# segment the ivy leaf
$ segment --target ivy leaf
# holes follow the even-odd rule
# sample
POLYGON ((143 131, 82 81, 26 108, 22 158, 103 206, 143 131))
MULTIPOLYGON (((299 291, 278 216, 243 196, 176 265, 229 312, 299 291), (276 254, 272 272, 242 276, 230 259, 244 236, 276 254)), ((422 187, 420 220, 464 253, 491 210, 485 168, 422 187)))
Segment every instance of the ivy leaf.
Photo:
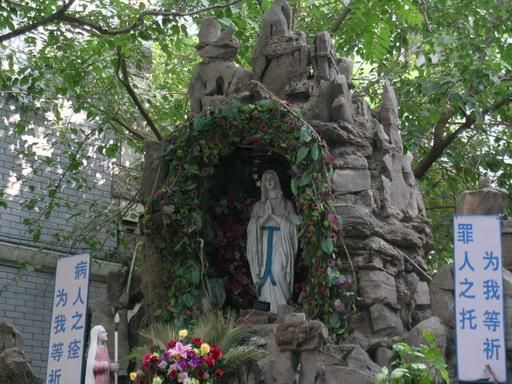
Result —
POLYGON ((182 188, 187 191, 192 190, 196 188, 197 184, 191 180, 187 180, 189 181, 185 182, 182 188))
POLYGON ((304 186, 310 183, 312 179, 310 171, 306 171, 302 176, 300 180, 300 185, 303 186, 304 186))
POLYGON ((190 281, 195 285, 199 284, 200 280, 200 274, 199 270, 195 269, 196 270, 193 270, 190 276, 190 281))
POLYGON ((306 158, 309 152, 309 148, 305 147, 302 147, 298 150, 297 155, 297 162, 300 162, 306 158))
POLYGON ((206 126, 207 124, 208 118, 202 115, 201 115, 197 117, 196 117, 193 122, 193 127, 194 129, 199 131, 203 130, 206 126))
POLYGON ((329 317, 328 322, 329 320, 329 325, 333 328, 338 328, 341 324, 339 314, 334 312, 329 317))
POLYGON ((295 178, 292 178, 291 183, 291 190, 294 196, 296 196, 298 195, 297 182, 295 178))
POLYGON ((318 144, 315 143, 311 149, 311 155, 314 161, 318 160, 319 156, 319 149, 318 144))
POLYGON ((183 301, 187 307, 192 307, 195 301, 193 296, 189 293, 185 293, 183 296, 183 301))
POLYGON ((225 111, 226 115, 229 119, 237 118, 240 110, 241 104, 240 102, 235 100, 228 104, 225 111))
POLYGON ((322 250, 326 253, 330 255, 334 251, 334 247, 333 242, 331 238, 327 238, 323 240, 321 244, 322 250))
POLYGON ((300 137, 301 141, 306 142, 312 141, 311 140, 312 138, 310 132, 309 133, 309 128, 305 125, 303 125, 300 132, 300 137))

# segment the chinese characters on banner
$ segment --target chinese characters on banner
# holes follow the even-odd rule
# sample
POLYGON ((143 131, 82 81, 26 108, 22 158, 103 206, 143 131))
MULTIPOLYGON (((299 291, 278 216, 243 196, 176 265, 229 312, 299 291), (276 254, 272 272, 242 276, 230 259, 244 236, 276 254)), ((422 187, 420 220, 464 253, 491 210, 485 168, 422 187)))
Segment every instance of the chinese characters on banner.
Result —
POLYGON ((80 383, 81 377, 84 351, 86 316, 90 269, 90 254, 82 254, 59 259, 57 265, 51 324, 46 384, 57 384, 80 383))
POLYGON ((454 220, 455 284, 455 314, 456 322, 458 379, 462 381, 475 381, 484 379, 494 382, 494 377, 501 383, 506 383, 506 348, 503 294, 501 241, 501 220, 499 216, 456 216, 454 220))

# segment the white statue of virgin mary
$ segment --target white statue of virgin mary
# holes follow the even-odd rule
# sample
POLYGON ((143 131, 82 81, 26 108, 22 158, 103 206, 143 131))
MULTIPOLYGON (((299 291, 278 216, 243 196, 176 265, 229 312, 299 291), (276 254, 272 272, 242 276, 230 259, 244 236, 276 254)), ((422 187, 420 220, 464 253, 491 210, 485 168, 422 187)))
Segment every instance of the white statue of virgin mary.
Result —
POLYGON ((249 224, 247 230, 247 257, 249 262, 252 278, 256 288, 258 299, 270 303, 270 311, 276 314, 279 305, 286 304, 291 297, 293 289, 294 271, 294 262, 298 247, 297 230, 296 226, 297 218, 292 203, 283 196, 277 173, 272 170, 268 170, 263 173, 261 180, 261 199, 253 206, 249 224))
POLYGON ((107 339, 107 333, 104 327, 98 324, 97 326, 93 327, 90 333, 90 339, 88 352, 86 369, 85 384, 109 384, 113 383, 112 375, 118 370, 119 366, 117 362, 111 362, 110 360, 106 343, 107 339))

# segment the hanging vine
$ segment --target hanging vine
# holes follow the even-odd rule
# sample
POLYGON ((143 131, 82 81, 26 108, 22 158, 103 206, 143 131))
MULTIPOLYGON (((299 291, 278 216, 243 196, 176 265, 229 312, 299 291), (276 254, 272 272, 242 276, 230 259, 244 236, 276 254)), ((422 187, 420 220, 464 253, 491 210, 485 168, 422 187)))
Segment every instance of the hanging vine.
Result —
POLYGON ((354 309, 353 276, 349 261, 337 258, 337 244, 340 244, 341 219, 335 212, 330 183, 334 156, 329 153, 327 145, 301 116, 281 101, 272 99, 265 99, 253 104, 242 104, 234 100, 222 108, 199 116, 167 138, 168 148, 165 157, 170 163, 170 171, 165 186, 155 193, 146 216, 145 230, 157 232, 167 240, 161 254, 165 264, 163 277, 168 293, 168 305, 156 314, 167 320, 181 321, 193 315, 195 302, 200 292, 201 280, 199 250, 199 241, 205 218, 201 203, 209 181, 219 160, 238 148, 264 148, 279 154, 291 164, 291 188, 301 220, 299 227, 302 267, 306 276, 300 289, 299 302, 310 315, 321 319, 333 330, 341 334, 348 326, 348 320, 354 309))

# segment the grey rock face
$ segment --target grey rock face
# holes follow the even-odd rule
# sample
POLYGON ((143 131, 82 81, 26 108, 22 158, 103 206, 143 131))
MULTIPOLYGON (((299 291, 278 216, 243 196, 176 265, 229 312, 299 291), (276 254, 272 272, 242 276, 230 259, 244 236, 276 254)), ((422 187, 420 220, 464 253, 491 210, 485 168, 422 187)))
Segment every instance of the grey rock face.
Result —
POLYGON ((369 271, 363 270, 359 272, 359 282, 360 292, 364 303, 370 305, 376 303, 380 303, 384 302, 393 304, 397 304, 397 297, 395 281, 391 275, 383 271, 369 271))
POLYGON ((379 347, 376 349, 375 356, 375 361, 378 365, 383 367, 385 366, 389 368, 393 359, 395 354, 394 353, 391 349, 384 347, 379 347))
POLYGON ((394 91, 387 79, 384 84, 381 106, 377 114, 378 115, 378 119, 382 124, 389 139, 389 145, 401 152, 402 146, 402 142, 398 126, 398 103, 394 91))
POLYGON ((446 350, 448 333, 449 329, 443 324, 439 318, 433 316, 416 325, 409 333, 405 338, 406 342, 413 346, 418 346, 426 343, 423 334, 425 331, 431 333, 435 338, 437 347, 438 347, 442 354, 444 354, 446 350))
POLYGON ((348 367, 331 367, 327 369, 325 375, 326 379, 325 383, 330 384, 339 384, 341 377, 344 384, 370 384, 374 383, 374 377, 371 375, 362 372, 356 369, 348 367))
POLYGON ((431 308, 433 315, 438 317, 444 325, 454 328, 455 324, 454 311, 455 306, 454 295, 454 282, 452 272, 452 263, 443 267, 434 277, 430 285, 430 294, 431 308))
POLYGON ((479 190, 464 192, 457 200, 457 208, 456 210, 458 214, 502 214, 507 212, 508 193, 504 190, 497 188, 484 188, 479 190))
POLYGON ((375 334, 379 336, 399 336, 403 334, 404 330, 403 324, 398 314, 387 306, 378 302, 370 307, 370 313, 372 325, 372 328, 375 334))
POLYGON ((0 322, 0 384, 10 384, 14 383, 25 384, 39 384, 40 380, 33 375, 29 360, 25 356, 23 352, 23 338, 19 331, 12 325, 4 321, 0 322))
POLYGON ((33 375, 29 361, 25 356, 21 350, 15 349, 8 349, 0 352, 0 368, 1 372, 0 377, 0 384, 40 384, 42 381, 33 375))
POLYGON ((502 238, 502 248, 503 264, 508 270, 512 270, 512 220, 508 219, 503 221, 502 238))
POLYGON ((222 31, 220 23, 214 17, 208 17, 203 20, 200 27, 199 36, 199 43, 196 48, 200 56, 203 60, 195 71, 191 82, 189 85, 189 94, 191 105, 191 109, 193 113, 199 113, 208 109, 222 106, 230 95, 239 87, 252 79, 253 75, 250 71, 237 67, 233 62, 238 52, 240 46, 239 42, 233 35, 233 30, 222 31))
POLYGON ((352 169, 348 168, 341 170, 336 170, 333 177, 333 181, 334 189, 335 193, 341 194, 354 193, 364 191, 370 189, 371 185, 371 179, 369 170, 359 169, 352 169))
POLYGON ((414 300, 417 306, 418 305, 425 306, 431 304, 430 299, 429 288, 427 283, 423 281, 420 281, 418 285, 414 296, 414 300))

